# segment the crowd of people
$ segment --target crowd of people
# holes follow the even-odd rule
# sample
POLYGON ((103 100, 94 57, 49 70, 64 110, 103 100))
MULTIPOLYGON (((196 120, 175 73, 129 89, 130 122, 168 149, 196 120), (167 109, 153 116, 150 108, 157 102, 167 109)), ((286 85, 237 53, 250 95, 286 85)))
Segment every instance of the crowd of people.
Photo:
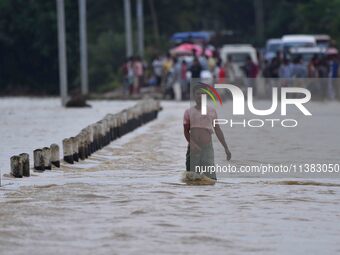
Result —
POLYGON ((144 61, 138 56, 134 57, 129 57, 123 65, 122 64, 121 71, 123 75, 124 79, 123 84, 125 85, 123 86, 124 94, 127 95, 139 94, 140 90, 144 83, 144 79, 145 65, 144 61))
MULTIPOLYGON (((233 82, 236 76, 235 63, 230 55, 224 63, 216 50, 209 55, 205 54, 198 55, 194 50, 191 57, 175 57, 169 53, 164 56, 155 56, 150 65, 138 56, 128 58, 122 66, 121 70, 124 78, 124 95, 138 95, 143 87, 153 87, 155 91, 162 93, 164 98, 180 100, 184 100, 189 98, 190 91, 189 91, 191 79, 200 78, 223 82, 227 80, 233 82)), ((293 83, 296 78, 328 78, 308 85, 312 93, 316 93, 323 97, 333 99, 337 96, 333 78, 338 78, 339 61, 336 55, 313 56, 308 63, 304 62, 301 55, 286 57, 281 52, 277 52, 276 56, 270 61, 264 61, 259 65, 254 63, 249 55, 240 69, 244 78, 242 81, 236 81, 247 87, 252 86, 256 92, 256 82, 252 80, 261 75, 265 80, 267 91, 270 91, 273 86, 279 86, 273 82, 276 79, 280 79, 280 86, 293 86, 293 83)))
MULTIPOLYGON (((154 87, 156 91, 163 93, 164 98, 171 99, 181 100, 189 98, 189 94, 190 80, 198 78, 209 79, 222 82, 228 77, 233 77, 233 69, 232 60, 230 57, 228 62, 224 64, 217 52, 213 52, 209 56, 205 54, 198 55, 194 50, 191 57, 177 57, 173 56, 169 53, 163 57, 157 56, 153 59, 150 65, 144 61, 139 57, 131 57, 122 65, 121 69, 124 79, 124 93, 127 95, 137 95, 142 87, 154 87)), ((251 78, 255 78, 258 72, 258 68, 249 58, 243 68, 246 76, 251 78)))
MULTIPOLYGON (((263 71, 262 74, 264 78, 274 78, 280 79, 281 86, 292 86, 294 82, 297 78, 302 79, 311 91, 311 92, 324 98, 334 99, 336 95, 336 90, 335 86, 337 81, 335 79, 339 77, 339 63, 337 55, 326 55, 320 56, 315 54, 307 63, 303 61, 301 54, 290 58, 285 57, 281 52, 277 52, 276 56, 270 61, 264 61, 263 71)), ((269 84, 270 87, 273 84, 269 84)))

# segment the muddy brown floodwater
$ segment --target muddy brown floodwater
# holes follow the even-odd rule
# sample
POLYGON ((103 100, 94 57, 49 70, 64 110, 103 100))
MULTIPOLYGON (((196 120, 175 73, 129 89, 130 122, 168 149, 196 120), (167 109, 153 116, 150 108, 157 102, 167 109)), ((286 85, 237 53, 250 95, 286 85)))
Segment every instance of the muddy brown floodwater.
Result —
MULTIPOLYGON (((185 103, 162 102, 164 109, 157 120, 112 143, 107 147, 93 155, 89 161, 48 174, 33 174, 30 184, 21 180, 3 180, 6 185, 1 188, 0 207, 0 254, 214 254, 336 254, 340 252, 339 238, 340 232, 340 184, 339 180, 314 179, 310 181, 302 179, 296 180, 255 178, 223 178, 214 186, 192 186, 178 185, 184 166, 186 146, 182 131, 182 114, 189 104, 185 103)), ((239 151, 247 152, 247 148, 236 148, 243 143, 233 143, 233 155, 236 162, 240 160, 239 151)))

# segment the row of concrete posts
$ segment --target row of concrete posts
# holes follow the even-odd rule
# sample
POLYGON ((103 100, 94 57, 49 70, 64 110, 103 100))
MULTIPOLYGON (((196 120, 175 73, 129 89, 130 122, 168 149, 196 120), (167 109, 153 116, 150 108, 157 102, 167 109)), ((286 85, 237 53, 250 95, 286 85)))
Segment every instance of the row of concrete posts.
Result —
MULTIPOLYGON (((63 149, 63 162, 66 164, 73 164, 81 160, 85 160, 95 152, 101 149, 120 137, 157 118, 158 113, 161 109, 159 101, 151 99, 139 101, 136 105, 115 114, 107 114, 103 119, 84 128, 77 135, 63 139, 62 143, 63 149)), ((50 147, 45 147, 41 149, 37 149, 33 151, 33 167, 35 172, 42 172, 46 170, 52 170, 52 168, 60 168, 61 164, 60 147, 56 144, 51 144, 50 147)), ((16 178, 29 177, 30 175, 30 167, 29 154, 24 153, 10 157, 11 175, 16 178)))

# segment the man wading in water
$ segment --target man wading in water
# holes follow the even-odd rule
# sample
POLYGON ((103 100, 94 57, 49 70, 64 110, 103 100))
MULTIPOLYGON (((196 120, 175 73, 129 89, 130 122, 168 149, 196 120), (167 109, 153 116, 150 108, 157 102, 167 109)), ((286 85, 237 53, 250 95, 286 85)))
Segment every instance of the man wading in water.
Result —
POLYGON ((201 115, 201 86, 195 86, 193 92, 196 105, 186 110, 184 114, 184 133, 185 137, 188 142, 188 147, 186 157, 186 170, 196 172, 195 167, 198 166, 203 169, 205 169, 204 175, 212 179, 216 180, 216 173, 207 171, 208 167, 214 166, 214 152, 212 144, 212 135, 214 130, 218 139, 224 148, 226 154, 227 160, 231 160, 231 155, 220 126, 217 124, 213 127, 213 120, 217 118, 217 114, 215 109, 207 106, 207 115, 201 115))

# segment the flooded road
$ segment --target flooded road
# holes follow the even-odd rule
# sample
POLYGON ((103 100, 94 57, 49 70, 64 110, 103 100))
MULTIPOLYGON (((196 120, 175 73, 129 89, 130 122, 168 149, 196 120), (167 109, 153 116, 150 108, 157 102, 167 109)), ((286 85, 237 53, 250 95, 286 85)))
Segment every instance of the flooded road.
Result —
MULTIPOLYGON (((340 252, 339 238, 340 232, 340 182, 336 180, 314 179, 310 183, 302 179, 290 181, 279 179, 241 178, 222 179, 214 186, 182 186, 179 181, 184 168, 186 145, 182 130, 182 114, 189 104, 185 103, 162 102, 164 109, 159 115, 158 119, 114 142, 102 150, 96 153, 87 161, 47 174, 34 174, 30 183, 14 188, 22 180, 4 180, 8 185, 1 188, 0 207, 0 242, 1 254, 251 254, 335 254, 340 252)), ((242 143, 234 143, 236 161, 238 152, 242 143)))

